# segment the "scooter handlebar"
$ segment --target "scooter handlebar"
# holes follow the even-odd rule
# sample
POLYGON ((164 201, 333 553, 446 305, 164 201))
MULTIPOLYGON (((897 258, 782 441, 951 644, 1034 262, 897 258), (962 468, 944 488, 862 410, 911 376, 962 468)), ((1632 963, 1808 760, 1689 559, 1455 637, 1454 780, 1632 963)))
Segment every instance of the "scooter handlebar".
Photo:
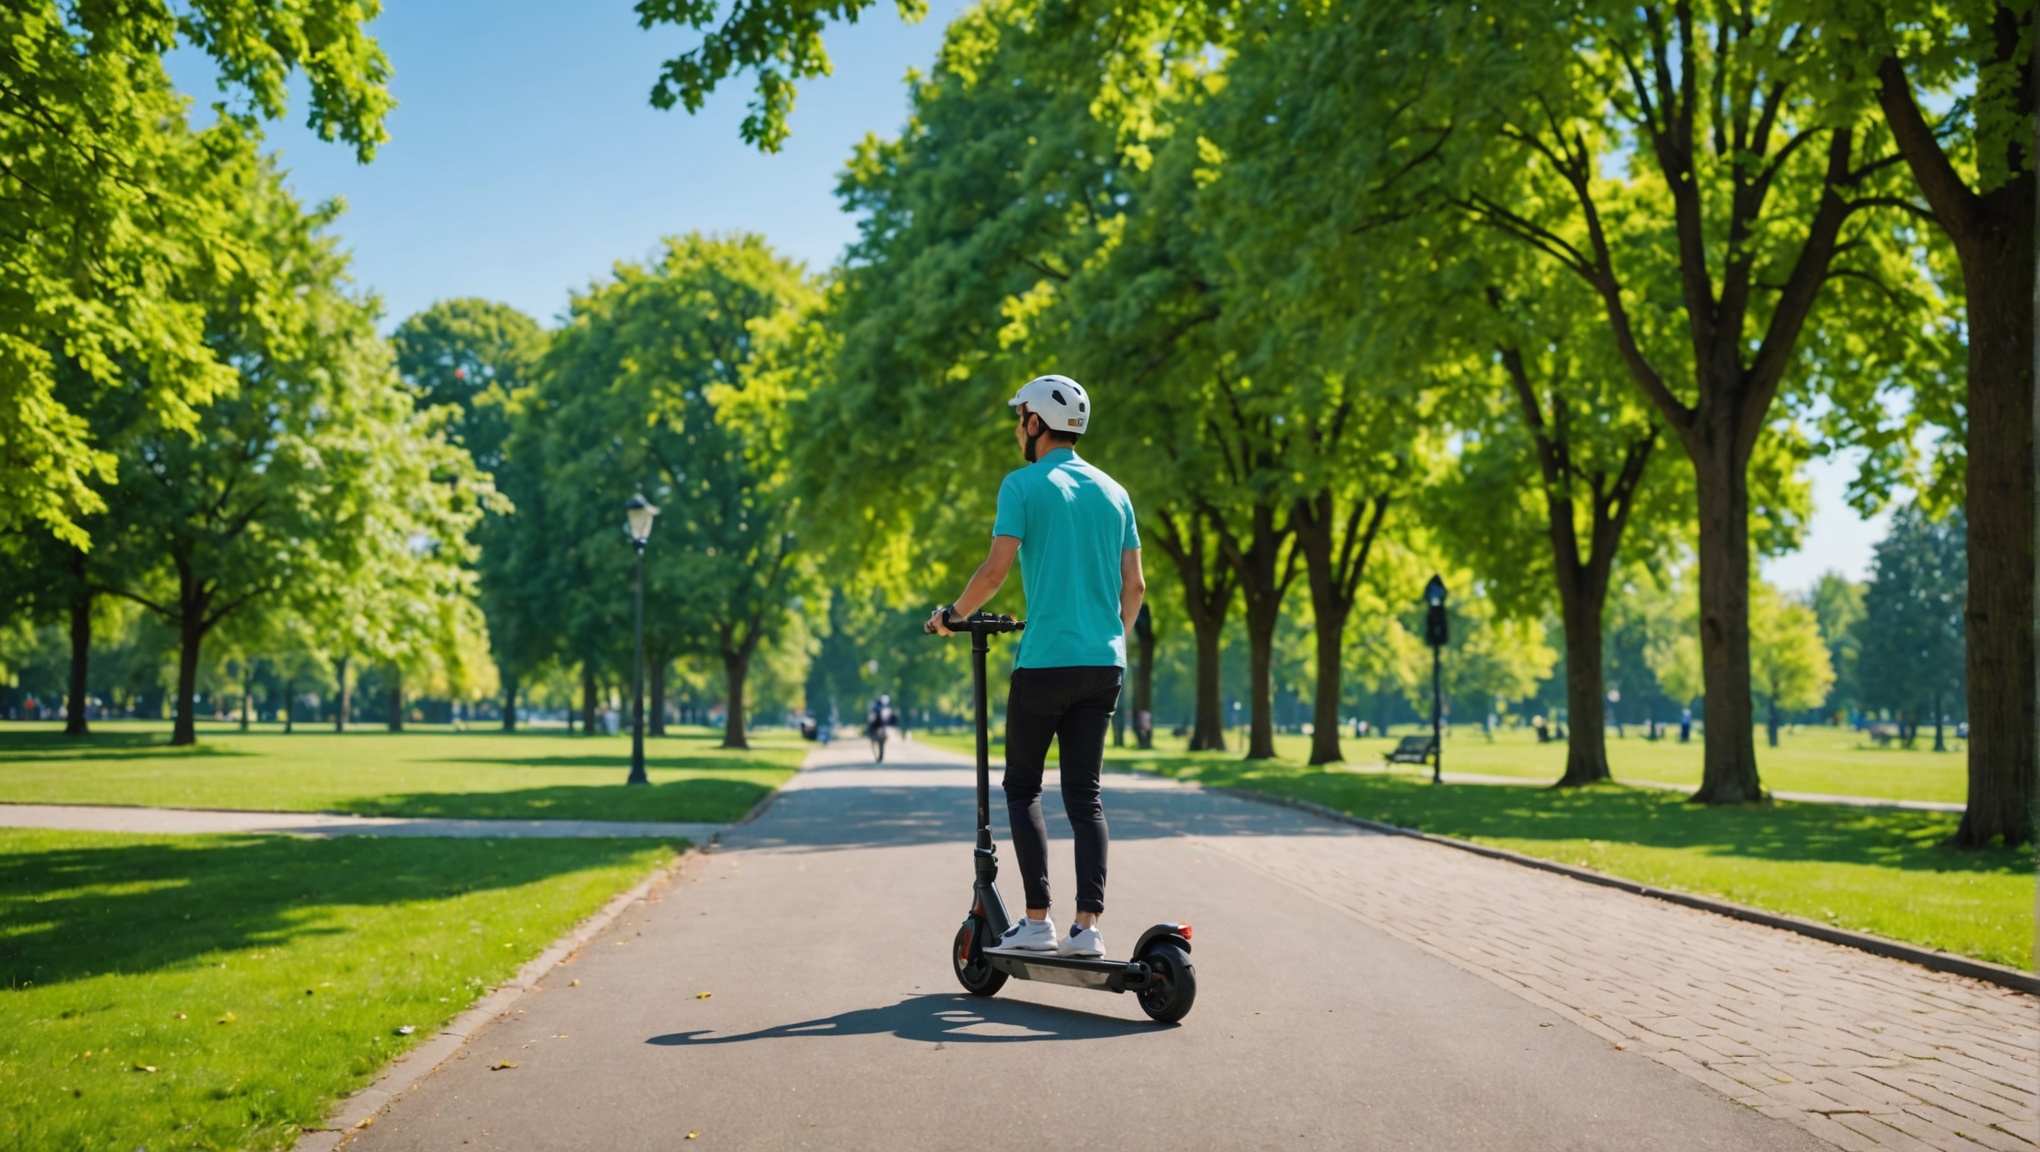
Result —
MULTIPOLYGON (((982 611, 974 613, 967 618, 960 620, 951 615, 945 607, 942 616, 942 625, 953 633, 994 634, 1022 631, 1025 627, 1025 620, 1015 620, 1011 615, 997 615, 982 611)), ((924 623, 924 634, 936 634, 933 623, 924 623)))

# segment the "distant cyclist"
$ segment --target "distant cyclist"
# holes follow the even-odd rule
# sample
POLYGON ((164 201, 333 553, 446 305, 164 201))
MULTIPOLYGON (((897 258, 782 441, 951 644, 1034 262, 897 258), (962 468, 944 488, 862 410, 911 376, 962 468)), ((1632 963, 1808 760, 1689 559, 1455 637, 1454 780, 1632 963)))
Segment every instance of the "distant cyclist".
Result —
POLYGON ((898 716, 891 704, 889 695, 882 694, 869 708, 867 714, 867 734, 871 742, 874 762, 882 762, 889 731, 898 724, 898 716))
POLYGON ((1018 649, 1007 702, 1004 785, 1012 840, 1026 895, 1026 915, 1002 939, 1002 947, 1101 958, 1106 950, 1096 922, 1104 910, 1108 836, 1100 789, 1104 740, 1119 697, 1125 662, 1125 640, 1141 608, 1145 588, 1134 510, 1124 488, 1073 450, 1091 424, 1090 398, 1081 385, 1065 376, 1047 375, 1028 381, 1008 403, 1017 412, 1016 442, 1029 466, 1008 474, 999 490, 990 552, 957 601, 930 614, 930 626, 946 636, 945 618, 962 619, 991 600, 1018 560, 1029 618, 1018 649), (1061 791, 1075 846, 1076 906, 1069 936, 1059 939, 1049 916, 1047 832, 1040 802, 1046 759, 1052 741, 1057 746, 1061 791))

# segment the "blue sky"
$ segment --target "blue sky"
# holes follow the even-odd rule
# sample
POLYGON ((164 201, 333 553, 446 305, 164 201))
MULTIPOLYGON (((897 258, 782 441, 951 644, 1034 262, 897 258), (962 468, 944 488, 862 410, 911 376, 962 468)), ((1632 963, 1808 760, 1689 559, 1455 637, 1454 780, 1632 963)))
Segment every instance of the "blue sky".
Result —
MULTIPOLYGON (((965 0, 932 0, 928 20, 905 27, 884 0, 858 25, 833 28, 827 39, 836 74, 803 86, 792 120, 793 135, 779 154, 759 154, 737 135, 749 89, 741 83, 718 93, 698 115, 651 109, 646 97, 661 62, 692 42, 678 30, 640 31, 628 0, 498 0, 487 5, 453 0, 394 0, 371 28, 392 61, 398 106, 387 121, 391 138, 371 165, 358 165, 346 147, 322 143, 302 128, 303 100, 268 132, 302 198, 343 197, 349 209, 337 227, 353 255, 356 280, 382 297, 388 326, 439 299, 474 295, 508 302, 550 325, 565 308, 569 293, 605 275, 617 261, 643 259, 663 235, 753 230, 816 270, 831 263, 856 233, 834 198, 835 177, 864 134, 896 135, 906 116, 906 71, 931 65, 944 26, 965 0)), ((1816 513, 1803 551, 1765 564, 1766 576, 1789 589, 1805 588, 1829 567, 1862 579, 1884 522, 1865 524, 1841 499, 1854 468, 1828 462, 1812 468, 1816 513)), ((180 51, 172 69, 202 105, 215 99, 204 59, 180 51)))
MULTIPOLYGON (((906 116, 905 72, 931 65, 947 18, 963 7, 959 0, 936 0, 927 21, 904 27, 889 3, 881 3, 858 25, 833 28, 827 41, 836 74, 803 86, 792 120, 793 137, 779 154, 760 154, 738 137, 749 87, 733 84, 696 115, 654 110, 646 99, 661 62, 693 42, 678 29, 639 30, 629 0, 455 2, 451 0, 395 0, 371 27, 393 64, 396 108, 387 121, 391 138, 370 165, 358 165, 346 147, 324 143, 302 128, 304 102, 267 130, 299 193, 310 201, 343 196, 349 209, 337 227, 354 256, 356 278, 382 296, 389 325, 441 298, 472 295, 507 301, 549 324, 564 307, 570 291, 604 275, 617 260, 646 257, 661 236, 692 231, 754 230, 814 268, 825 267, 854 235, 854 224, 834 202, 835 178, 856 142, 868 132, 896 135, 906 116)), ((203 104, 215 99, 204 59, 183 51, 172 61, 178 80, 203 104)))

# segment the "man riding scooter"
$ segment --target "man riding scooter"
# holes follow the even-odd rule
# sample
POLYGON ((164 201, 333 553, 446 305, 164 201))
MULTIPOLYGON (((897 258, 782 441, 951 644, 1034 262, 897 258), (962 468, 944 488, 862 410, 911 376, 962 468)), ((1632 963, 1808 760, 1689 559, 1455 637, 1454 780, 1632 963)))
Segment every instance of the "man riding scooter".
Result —
POLYGON ((951 635, 943 620, 962 620, 991 600, 1019 560, 1028 616, 1009 689, 1004 782, 1012 841, 1025 888, 1027 912, 1000 940, 999 947, 1101 958, 1106 952, 1097 921, 1104 910, 1108 833, 1099 790, 1105 737, 1118 700, 1126 662, 1125 639, 1140 608, 1145 589, 1134 510, 1124 488, 1074 452, 1093 417, 1087 392, 1067 376, 1047 375, 1028 381, 1008 403, 1017 413, 1016 440, 1029 466, 1008 474, 999 490, 991 550, 956 601, 930 615, 929 630, 951 635), (1075 840, 1077 907, 1069 935, 1059 940, 1050 918, 1046 828, 1039 800, 1050 741, 1058 744, 1062 794, 1075 840))

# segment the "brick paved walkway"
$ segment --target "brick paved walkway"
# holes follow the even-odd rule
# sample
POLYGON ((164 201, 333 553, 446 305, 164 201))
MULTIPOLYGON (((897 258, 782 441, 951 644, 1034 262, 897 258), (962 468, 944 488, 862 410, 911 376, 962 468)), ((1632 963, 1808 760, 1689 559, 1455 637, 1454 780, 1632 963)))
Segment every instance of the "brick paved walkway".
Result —
POLYGON ((1227 837, 1205 839, 1207 846, 1291 883, 1369 923, 1573 1021, 1617 1045, 1648 1056, 1766 1114, 1790 1121, 1845 1149, 2033 1149, 2040 1141, 2040 1002, 2019 992, 1405 838, 1357 834, 1335 838, 1227 837))

